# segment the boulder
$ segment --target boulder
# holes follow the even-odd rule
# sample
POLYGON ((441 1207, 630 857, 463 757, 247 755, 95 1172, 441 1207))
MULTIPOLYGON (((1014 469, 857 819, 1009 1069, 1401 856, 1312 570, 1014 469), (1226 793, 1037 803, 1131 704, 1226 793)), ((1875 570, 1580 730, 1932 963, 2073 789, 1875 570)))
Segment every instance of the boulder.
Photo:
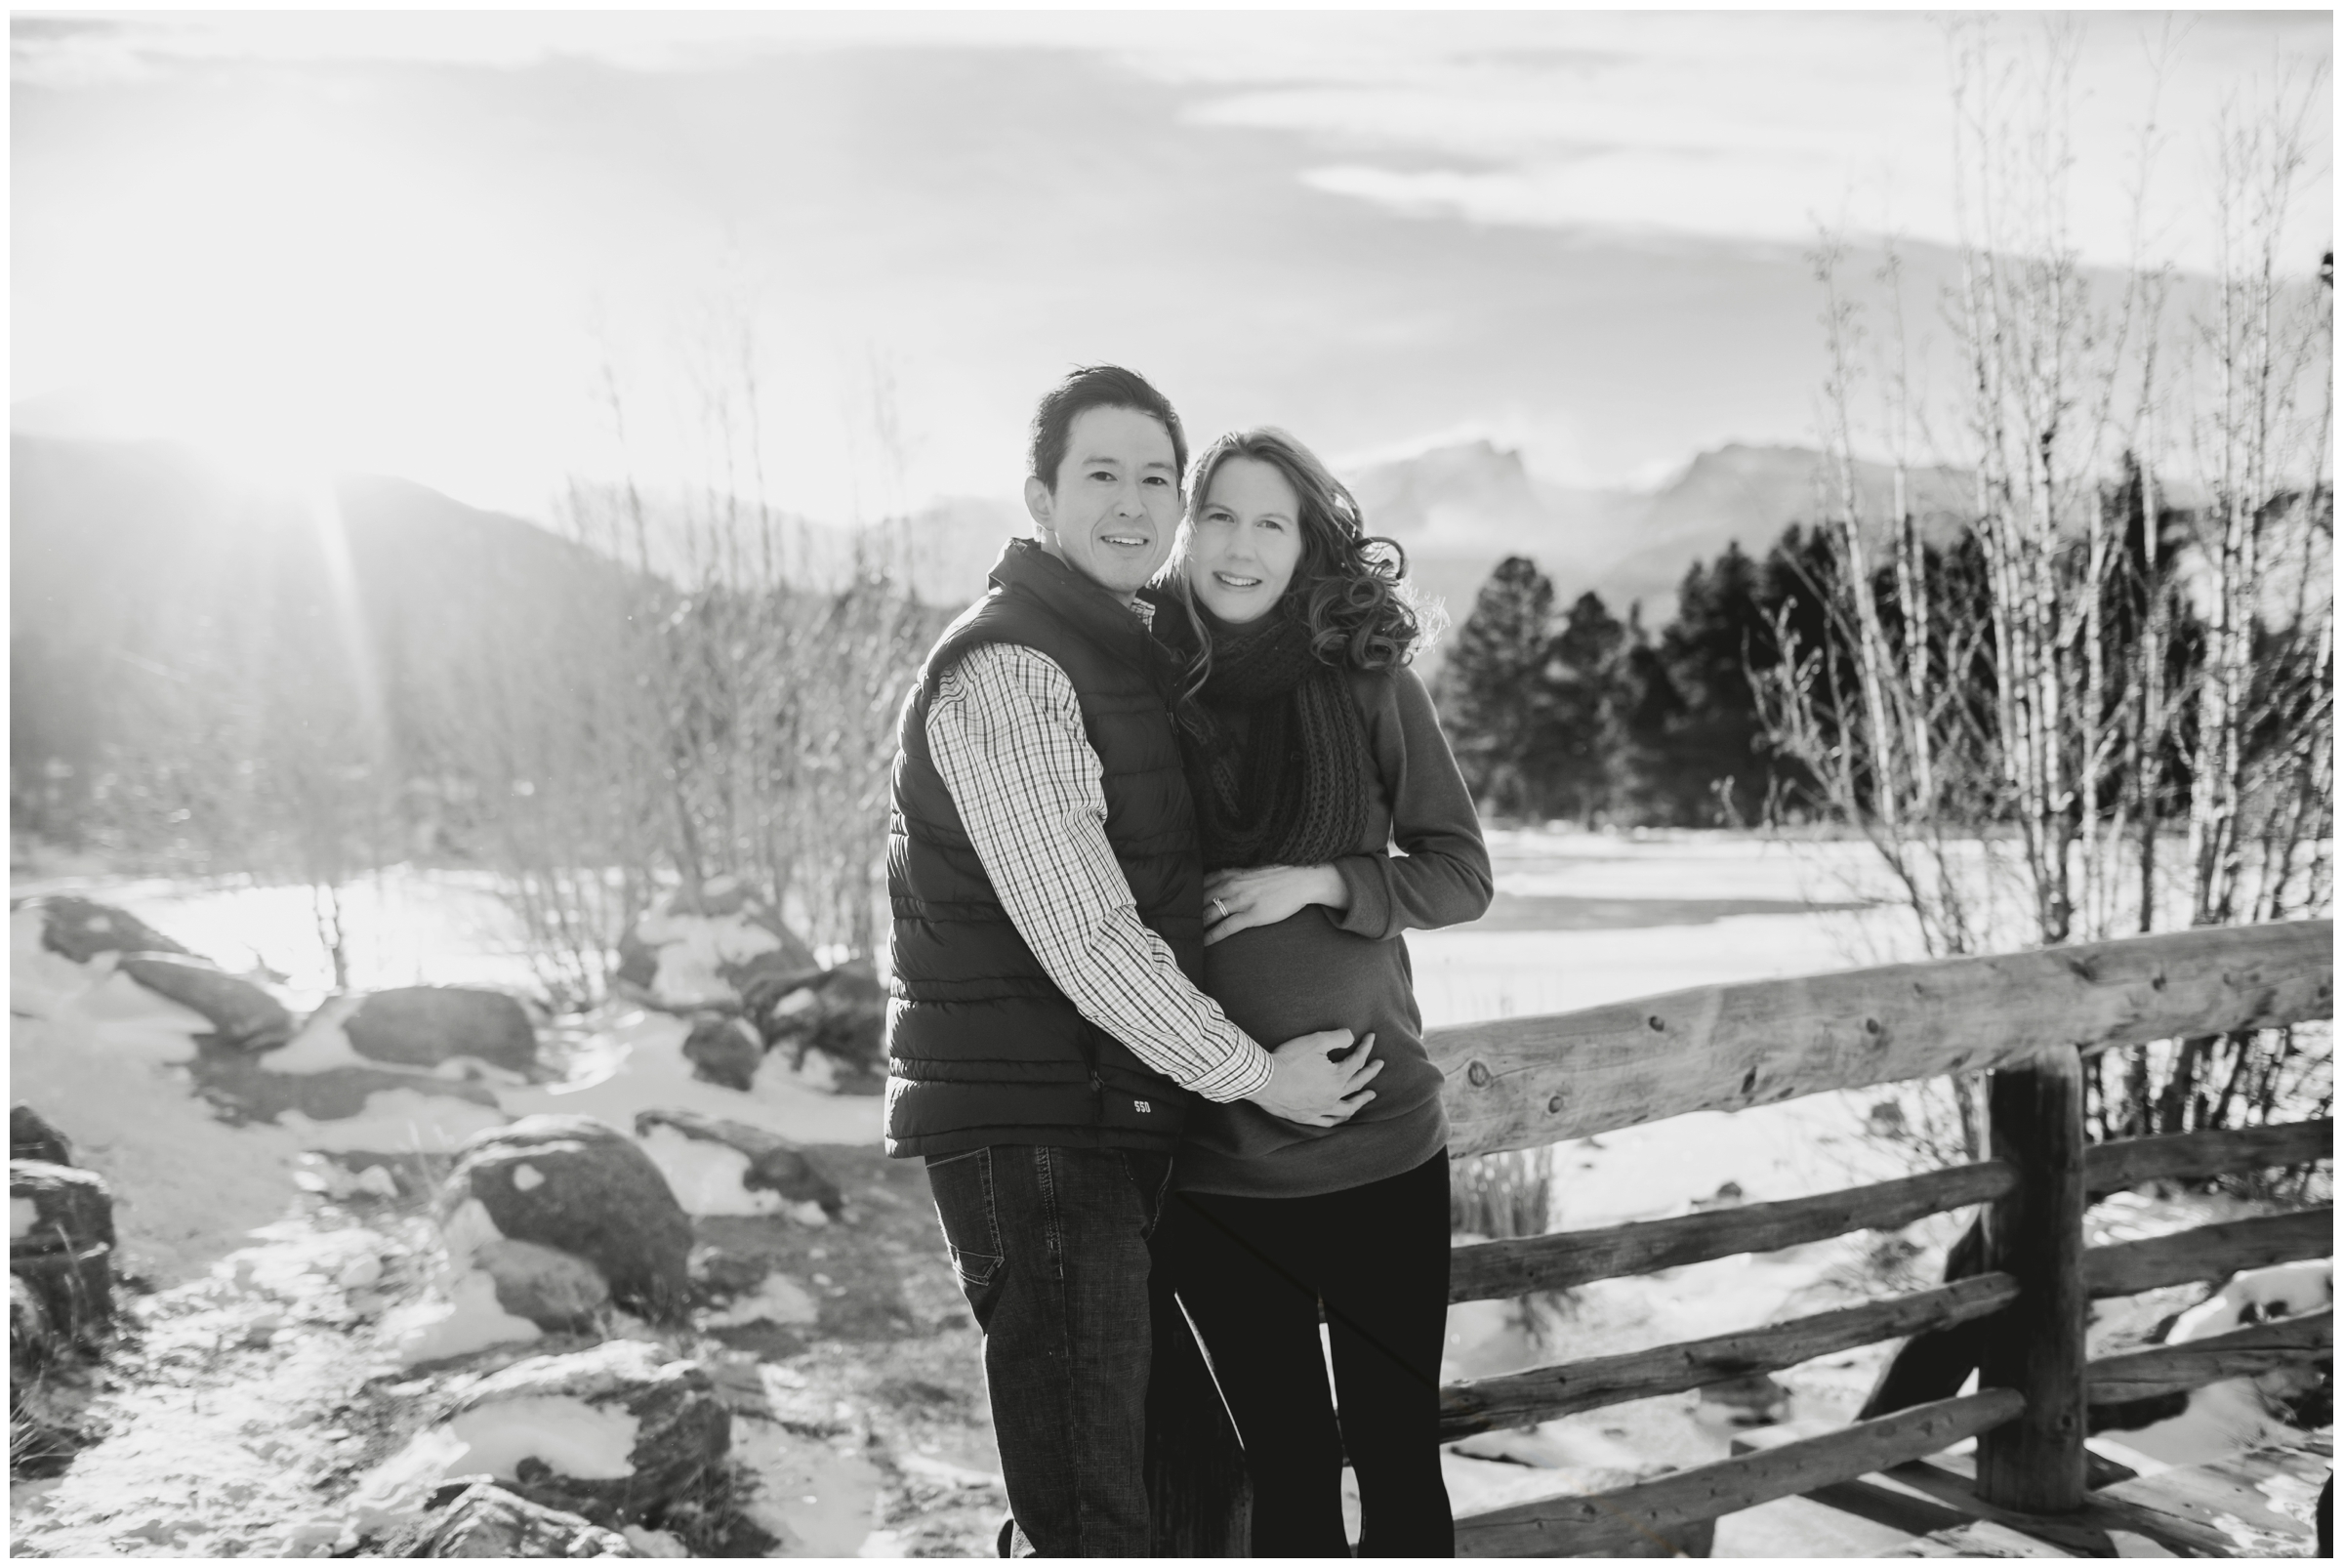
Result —
POLYGON ((852 1079, 877 1085, 884 1082, 884 1032, 887 998, 870 960, 856 960, 810 976, 767 976, 752 983, 745 1001, 768 1050, 790 1050, 793 1067, 802 1067, 807 1052, 820 1050, 852 1079))
POLYGON ((612 1296, 608 1283, 596 1265, 572 1254, 526 1241, 498 1236, 474 1248, 472 1262, 494 1280, 496 1300, 505 1311, 529 1320, 548 1333, 586 1332, 612 1296))
POLYGON ((538 1505, 501 1487, 492 1477, 472 1478, 431 1516, 409 1556, 434 1558, 467 1557, 532 1558, 637 1557, 624 1536, 597 1526, 582 1516, 538 1505))
POLYGON ((617 981, 657 1008, 681 1013, 704 1008, 737 1010, 750 986, 760 979, 807 977, 822 971, 809 947, 784 925, 769 903, 727 876, 670 893, 621 934, 617 981))
POLYGON ((342 1025, 353 1051, 373 1060, 432 1068, 453 1057, 472 1057, 522 1073, 537 1065, 537 1041, 534 1027, 519 1001, 499 992, 454 987, 415 986, 367 994, 342 1025))
POLYGON ((134 955, 122 959, 119 969, 146 989, 196 1011, 212 1022, 218 1043, 239 1049, 258 1051, 281 1046, 292 1037, 296 1021, 282 1003, 253 982, 226 972, 201 960, 174 955, 134 955))
POLYGON ((51 1244, 77 1249, 100 1243, 111 1245, 115 1239, 110 1188, 96 1172, 47 1162, 12 1159, 11 1163, 12 1253, 27 1245, 51 1244))
POLYGON ((62 1166, 72 1166, 70 1141, 27 1104, 18 1103, 11 1107, 11 1160, 26 1160, 62 1166))
POLYGON ((836 1181, 804 1151, 776 1135, 751 1125, 681 1110, 654 1109, 637 1113, 634 1123, 637 1137, 646 1136, 654 1128, 665 1126, 691 1137, 729 1146, 749 1158, 741 1182, 748 1191, 770 1191, 790 1202, 816 1204, 831 1220, 841 1217, 843 1208, 843 1194, 836 1181))
POLYGON ((683 1055, 693 1063, 693 1077, 743 1092, 749 1091, 765 1052, 764 1041, 744 1018, 719 1014, 704 1014, 695 1019, 682 1047, 683 1055))
POLYGON ((618 1304, 653 1322, 681 1322, 687 1300, 686 1262, 692 1242, 690 1221, 655 1164, 632 1139, 596 1120, 576 1116, 538 1115, 476 1135, 465 1143, 440 1198, 443 1221, 468 1200, 476 1200, 502 1236, 566 1252, 595 1264, 618 1304))
POLYGON ((34 906, 44 915, 43 946, 76 963, 87 964, 102 952, 161 953, 194 957, 188 949, 122 910, 78 896, 58 894, 12 903, 12 910, 34 906))
POLYGON ((513 1489, 539 1504, 571 1509, 605 1525, 630 1525, 666 1503, 683 1501, 720 1488, 730 1444, 730 1416, 707 1374, 695 1362, 668 1360, 661 1345, 630 1340, 609 1341, 579 1352, 525 1359, 483 1380, 460 1400, 448 1420, 449 1428, 475 1453, 511 1468, 513 1489), (596 1453, 596 1433, 625 1448, 596 1453), (568 1473, 563 1466, 596 1473, 568 1473))
POLYGON ((53 1339, 73 1339, 105 1323, 111 1316, 111 1256, 115 1241, 110 1189, 98 1173, 37 1161, 12 1159, 10 1271, 39 1297, 53 1339))

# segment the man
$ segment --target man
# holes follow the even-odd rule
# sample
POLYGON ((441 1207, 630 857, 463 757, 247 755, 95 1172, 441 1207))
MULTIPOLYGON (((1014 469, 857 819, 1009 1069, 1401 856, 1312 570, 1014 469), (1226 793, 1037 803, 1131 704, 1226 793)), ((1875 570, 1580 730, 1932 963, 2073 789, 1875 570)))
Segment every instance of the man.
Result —
POLYGON ((888 1015, 887 1152, 925 1157, 947 1244, 984 1338, 985 1370, 1012 1515, 1032 1550, 1044 1555, 1147 1555, 1150 1532, 1141 1463, 1150 1344, 1146 1254, 1188 1095, 1250 1100, 1295 1123, 1331 1127, 1364 1104, 1379 1062, 1330 1059, 1351 1033, 1323 1031, 1264 1052, 1199 990, 1203 878, 1172 712, 1182 671, 1152 635, 1138 591, 1168 559, 1180 516, 1185 439, 1173 409, 1144 378, 1114 366, 1079 369, 1042 399, 1033 423, 1025 496, 1039 541, 1011 540, 991 575, 991 592, 944 631, 903 711, 890 829, 893 987, 888 1015))

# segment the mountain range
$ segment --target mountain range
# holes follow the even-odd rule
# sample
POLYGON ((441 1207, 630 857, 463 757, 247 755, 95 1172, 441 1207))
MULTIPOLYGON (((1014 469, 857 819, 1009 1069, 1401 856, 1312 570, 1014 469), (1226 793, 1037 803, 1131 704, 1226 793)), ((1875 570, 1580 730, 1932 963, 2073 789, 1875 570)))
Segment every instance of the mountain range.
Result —
MULTIPOLYGON (((551 632, 563 603, 617 593, 632 568, 525 519, 480 511, 415 483, 382 476, 342 478, 334 487, 345 554, 325 553, 308 509, 226 478, 186 451, 164 443, 61 439, 18 434, 12 440, 12 609, 19 693, 66 668, 103 683, 103 672, 172 666, 172 646, 206 619, 253 613, 260 600, 292 598, 304 613, 332 617, 338 590, 373 628, 431 625, 432 645, 473 618, 495 617, 501 634, 551 632)), ((1552 578, 1563 603, 1593 590, 1620 615, 1638 602, 1647 627, 1665 625, 1685 568, 1734 543, 1760 555, 1788 523, 1821 516, 1822 454, 1801 447, 1731 445, 1703 454, 1653 490, 1570 488, 1541 480, 1511 448, 1470 440, 1347 471, 1371 529, 1401 544, 1417 583, 1460 623, 1492 569, 1507 555, 1528 555, 1552 578)), ((849 530, 791 516, 775 519, 783 569, 801 587, 828 588, 877 560, 928 603, 955 605, 975 597, 1006 537, 1029 531, 1019 503, 998 497, 955 497, 877 529, 849 530)), ((1957 514, 1968 480, 1956 472, 1932 468, 1911 476, 1913 507, 1936 528, 1957 514)), ((1856 475, 1867 510, 1881 511, 1891 490, 1889 471, 1866 463, 1856 475)), ((672 571, 678 563, 654 542, 649 564, 672 571)))
MULTIPOLYGON (((1732 444, 1701 454, 1654 489, 1573 488, 1536 476, 1518 451, 1481 439, 1434 447, 1403 458, 1352 466, 1339 474, 1359 501, 1370 531, 1400 543, 1417 586, 1460 623, 1495 565, 1510 554, 1531 557, 1554 582, 1563 602, 1594 591, 1620 615, 1639 601, 1645 623, 1656 629, 1671 618, 1683 572, 1734 543, 1759 557, 1790 522, 1811 522, 1835 509, 1824 492, 1833 478, 1824 454, 1808 447, 1732 444)), ((942 500, 881 531, 889 557, 909 564, 902 574, 925 600, 954 605, 974 597, 1007 536, 1030 531, 1020 505, 1004 499, 961 497, 942 500)), ((1961 471, 1939 467, 1912 470, 1907 479, 1910 502, 1932 538, 1947 535, 1971 498, 1971 479, 1961 471)), ((797 523, 797 550, 816 582, 841 576, 854 557, 854 536, 845 530, 797 523)), ((1858 462, 1855 478, 1865 516, 1886 516, 1893 496, 1893 472, 1883 464, 1858 462)))

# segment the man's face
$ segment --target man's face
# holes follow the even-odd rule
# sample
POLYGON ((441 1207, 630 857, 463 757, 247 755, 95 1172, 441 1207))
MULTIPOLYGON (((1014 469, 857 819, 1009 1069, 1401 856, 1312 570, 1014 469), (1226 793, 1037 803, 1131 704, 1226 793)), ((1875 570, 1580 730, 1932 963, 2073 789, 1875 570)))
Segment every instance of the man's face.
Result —
POLYGON ((1037 477, 1027 478, 1024 495, 1046 550, 1127 601, 1164 565, 1172 547, 1181 511, 1178 471, 1170 433, 1153 416, 1130 407, 1092 407, 1074 418, 1053 492, 1037 477))

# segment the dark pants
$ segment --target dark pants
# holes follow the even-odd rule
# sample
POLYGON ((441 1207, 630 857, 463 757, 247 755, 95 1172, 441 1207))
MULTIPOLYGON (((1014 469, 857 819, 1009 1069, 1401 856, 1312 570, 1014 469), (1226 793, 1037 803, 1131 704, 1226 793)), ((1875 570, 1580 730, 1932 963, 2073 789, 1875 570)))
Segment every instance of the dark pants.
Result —
POLYGON ((1171 1163, 1167 1154, 1003 1144, 930 1163, 928 1174, 943 1232, 983 1338, 986 1380, 1011 1513, 1032 1550, 1046 1556, 1146 1556, 1149 1548, 1149 1507, 1144 1482, 1144 1420, 1151 1351, 1148 1238, 1158 1216, 1171 1163))
POLYGON ((1445 1335, 1449 1261, 1448 1161, 1445 1152, 1401 1176, 1320 1197, 1266 1199, 1174 1192, 1153 1240, 1157 1259, 1199 1328, 1240 1434, 1254 1490, 1252 1550, 1254 1556, 1347 1556, 1339 1495, 1344 1450, 1357 1475, 1363 1512, 1360 1556, 1453 1556, 1454 1529, 1437 1450, 1438 1379, 1445 1335), (1318 1331, 1323 1300, 1339 1404, 1338 1429, 1318 1331))

